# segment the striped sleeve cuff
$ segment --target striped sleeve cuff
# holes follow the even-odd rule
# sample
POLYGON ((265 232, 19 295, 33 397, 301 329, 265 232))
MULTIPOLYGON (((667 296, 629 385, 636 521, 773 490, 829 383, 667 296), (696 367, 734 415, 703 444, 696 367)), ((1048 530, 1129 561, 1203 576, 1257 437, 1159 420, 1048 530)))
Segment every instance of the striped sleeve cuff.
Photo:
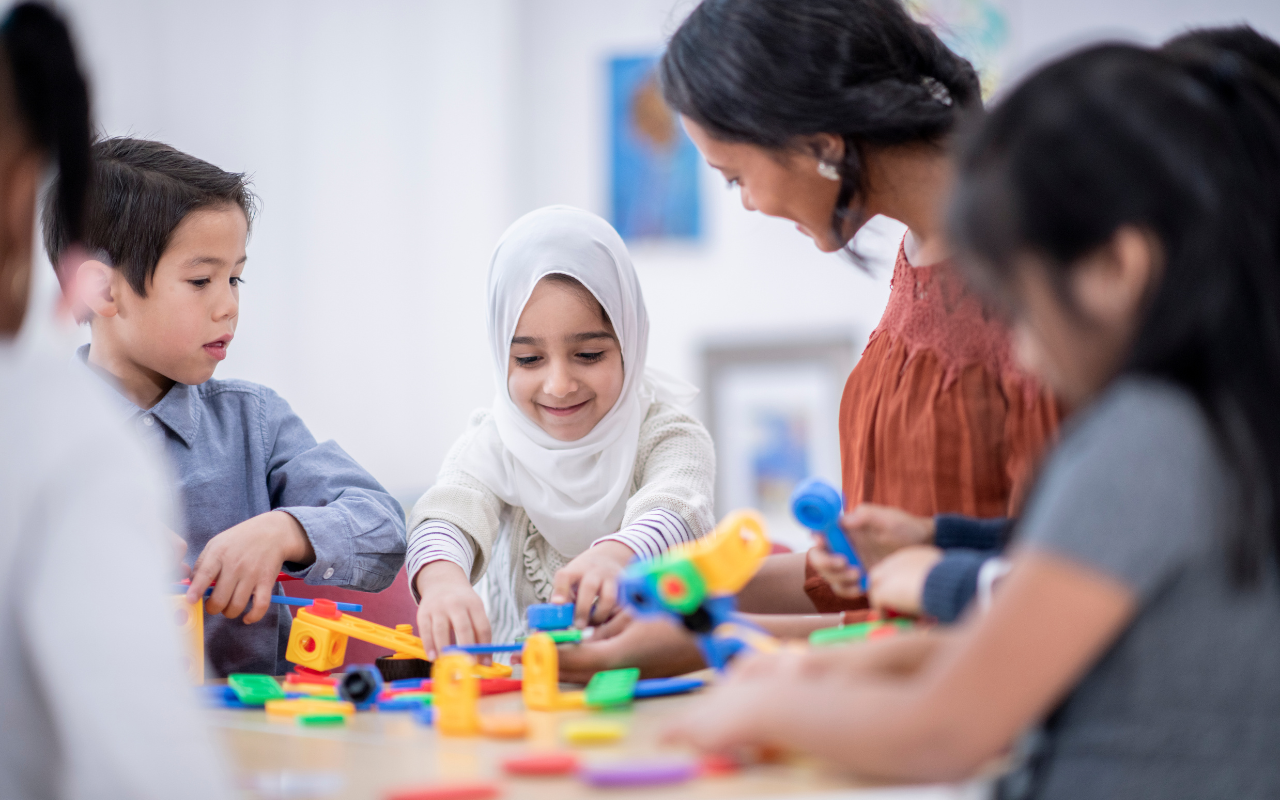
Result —
POLYGON ((643 559, 656 557, 675 545, 691 541, 695 538, 684 520, 678 515, 665 509, 655 509, 638 518, 620 531, 597 540, 593 545, 608 541, 621 542, 633 550, 639 558, 643 559))
POLYGON ((416 602, 421 601, 414 579, 421 568, 432 562, 444 560, 457 564, 470 579, 475 559, 474 547, 467 536, 456 526, 443 520, 433 519, 424 522, 410 534, 406 557, 406 563, 411 591, 416 602))

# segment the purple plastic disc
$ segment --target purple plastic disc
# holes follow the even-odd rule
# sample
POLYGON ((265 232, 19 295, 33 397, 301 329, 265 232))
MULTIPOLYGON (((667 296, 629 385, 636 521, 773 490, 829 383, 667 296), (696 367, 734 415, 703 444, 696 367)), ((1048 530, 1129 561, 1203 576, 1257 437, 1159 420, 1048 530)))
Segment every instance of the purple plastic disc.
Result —
POLYGON ((591 786, 606 787, 650 786, 677 783, 692 779, 699 773, 695 764, 683 762, 668 762, 601 764, 585 766, 580 771, 580 777, 591 786))

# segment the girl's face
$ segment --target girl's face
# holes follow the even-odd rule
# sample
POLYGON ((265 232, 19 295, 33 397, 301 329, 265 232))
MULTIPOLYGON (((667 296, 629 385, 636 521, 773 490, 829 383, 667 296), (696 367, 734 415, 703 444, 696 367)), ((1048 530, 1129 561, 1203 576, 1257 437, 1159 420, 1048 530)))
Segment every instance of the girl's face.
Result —
POLYGON ((622 390, 624 370, 621 348, 614 330, 598 302, 585 290, 544 278, 535 287, 519 319, 511 342, 508 375, 509 396, 525 415, 558 441, 575 441, 588 434, 616 403, 622 390))
POLYGON ((1156 257, 1158 250, 1152 238, 1134 228, 1121 228, 1108 243, 1072 266, 1067 279, 1068 305, 1050 277, 1049 267, 1043 260, 1026 254, 1016 269, 1013 288, 1014 302, 1018 310, 1012 328, 1013 345, 1020 364, 1050 387, 1069 407, 1079 408, 1094 398, 1121 369, 1139 325, 1150 285, 1157 272, 1156 257))
POLYGON ((687 117, 682 117, 687 132, 710 166, 720 171, 730 185, 739 187, 743 206, 748 210, 790 220, 824 252, 836 252, 845 245, 832 231, 832 219, 841 183, 822 177, 817 171, 819 160, 814 156, 799 152, 777 152, 752 144, 720 141, 712 137, 706 129, 687 117))

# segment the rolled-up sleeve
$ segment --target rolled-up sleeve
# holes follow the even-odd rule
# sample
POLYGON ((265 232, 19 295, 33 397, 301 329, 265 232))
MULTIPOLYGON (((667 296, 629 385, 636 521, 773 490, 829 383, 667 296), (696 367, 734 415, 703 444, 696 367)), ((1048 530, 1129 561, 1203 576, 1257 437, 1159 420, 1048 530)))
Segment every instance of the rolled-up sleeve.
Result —
POLYGON ((312 584, 341 586, 375 593, 389 587, 403 563, 405 548, 405 521, 401 505, 364 469, 332 440, 318 444, 305 425, 284 400, 273 392, 266 393, 263 426, 266 439, 268 489, 273 509, 288 512, 302 525, 315 552, 315 561, 307 566, 285 563, 285 571, 312 584))

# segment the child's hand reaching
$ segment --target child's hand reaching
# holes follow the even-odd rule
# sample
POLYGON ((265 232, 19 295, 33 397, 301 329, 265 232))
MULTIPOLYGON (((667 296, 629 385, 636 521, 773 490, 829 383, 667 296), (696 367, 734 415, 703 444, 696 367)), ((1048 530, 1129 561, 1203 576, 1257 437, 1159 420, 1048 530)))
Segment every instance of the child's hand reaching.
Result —
POLYGON ((885 608, 905 614, 916 615, 922 614, 924 585, 929 573, 942 557, 942 550, 932 546, 923 545, 902 548, 885 559, 869 572, 868 596, 874 608, 885 608))
POLYGON ((233 618, 240 616, 252 600, 252 610, 243 618, 246 625, 260 621, 270 607, 271 594, 282 565, 286 562, 305 564, 315 561, 315 553, 302 525, 291 515, 282 511, 272 511, 251 518, 215 536, 204 548, 194 567, 187 598, 190 603, 201 597, 209 586, 216 581, 216 587, 204 606, 207 612, 233 618))
POLYGON ((861 579, 862 574, 860 570, 849 566, 844 556, 830 551, 823 537, 815 537, 815 545, 807 552, 806 557, 815 570, 831 587, 834 594, 843 598, 853 598, 862 596, 861 579))
POLYGON ((471 585, 469 578, 460 566, 449 560, 432 561, 420 569, 414 579, 420 598, 417 617, 419 633, 429 660, 434 661, 444 648, 454 644, 463 645, 490 643, 491 629, 481 598, 471 585))
POLYGON ((609 620, 618 609, 618 574, 636 557, 631 548, 618 541, 605 541, 589 548, 556 573, 553 580, 551 603, 576 602, 574 625, 581 628, 591 624, 601 624, 609 620))
POLYGON ((840 525, 866 568, 870 569, 892 553, 904 547, 916 545, 932 544, 935 530, 933 517, 919 517, 896 508, 863 502, 840 518, 840 525))

